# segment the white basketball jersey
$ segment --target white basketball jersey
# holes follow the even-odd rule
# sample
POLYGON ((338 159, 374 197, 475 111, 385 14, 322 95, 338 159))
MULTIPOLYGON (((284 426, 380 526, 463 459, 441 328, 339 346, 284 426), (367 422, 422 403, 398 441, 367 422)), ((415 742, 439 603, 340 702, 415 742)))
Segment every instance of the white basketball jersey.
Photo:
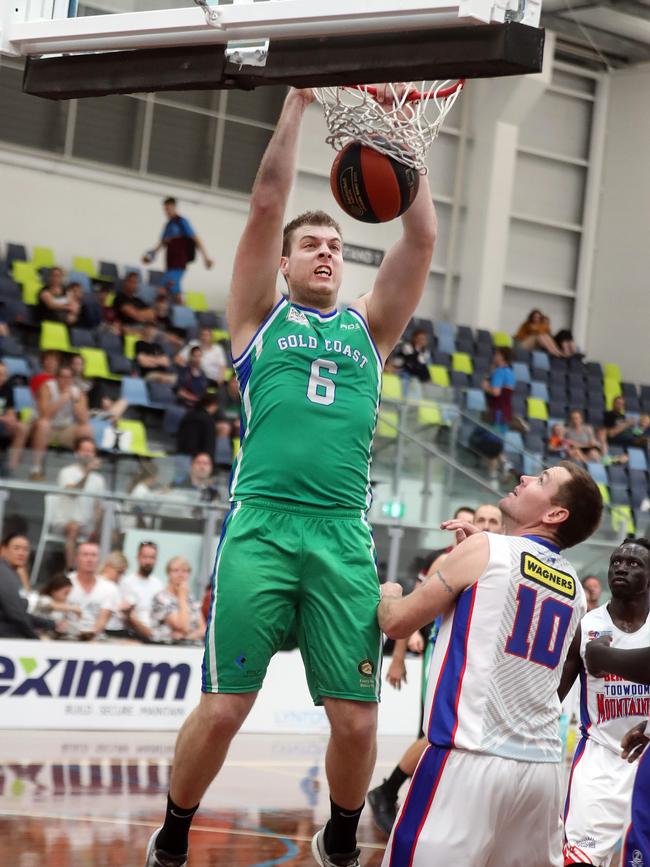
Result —
POLYGON ((429 675, 425 719, 428 739, 432 744, 531 762, 558 762, 562 759, 558 723, 561 708, 557 695, 562 668, 575 630, 586 609, 585 595, 573 568, 556 547, 536 537, 503 536, 487 533, 490 550, 489 564, 477 582, 459 596, 453 609, 445 616, 435 646, 429 675))
POLYGON ((586 643, 605 633, 612 637, 612 647, 626 650, 647 647, 650 643, 650 618, 634 633, 623 632, 613 623, 606 604, 587 613, 581 623, 581 642, 580 651, 583 662, 583 670, 581 674, 581 695, 580 704, 582 729, 585 736, 620 754, 621 739, 631 727, 650 715, 650 686, 630 682, 618 676, 609 674, 602 678, 595 678, 587 672, 584 664, 586 643))

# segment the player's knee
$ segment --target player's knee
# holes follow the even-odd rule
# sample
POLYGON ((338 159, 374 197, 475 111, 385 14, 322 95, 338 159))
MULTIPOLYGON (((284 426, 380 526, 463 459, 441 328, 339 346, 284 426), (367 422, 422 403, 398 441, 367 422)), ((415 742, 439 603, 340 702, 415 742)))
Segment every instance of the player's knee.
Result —
POLYGON ((250 700, 248 694, 242 695, 224 695, 204 695, 200 707, 202 722, 214 737, 233 737, 238 731, 246 718, 255 697, 250 700))
POLYGON ((369 705, 367 709, 363 706, 358 709, 354 708, 351 712, 337 715, 331 719, 333 737, 350 745, 364 749, 375 739, 377 723, 375 705, 369 705))

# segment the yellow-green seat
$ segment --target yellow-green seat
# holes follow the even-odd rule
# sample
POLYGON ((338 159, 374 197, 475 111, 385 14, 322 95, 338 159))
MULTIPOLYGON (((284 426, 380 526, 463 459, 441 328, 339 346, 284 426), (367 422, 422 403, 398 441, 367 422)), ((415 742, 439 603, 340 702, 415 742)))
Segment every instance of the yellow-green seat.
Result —
POLYGON ((429 365, 428 369, 431 379, 432 384, 440 387, 447 388, 450 386, 449 374, 447 369, 441 365, 429 365))
POLYGON ((29 423, 32 419, 35 411, 33 407, 24 407, 19 410, 19 417, 21 422, 25 423, 29 423))
POLYGON ((622 505, 612 505, 610 513, 612 530, 618 533, 622 533, 633 536, 636 530, 632 510, 630 506, 622 505))
POLYGON ((142 339, 141 335, 137 334, 128 333, 124 335, 124 354, 127 359, 133 360, 135 357, 135 346, 138 341, 142 339))
POLYGON ((603 371, 605 379, 615 379, 620 382, 621 380, 621 374, 620 365, 613 363, 605 363, 604 366, 604 371, 603 371))
POLYGON ((77 350, 83 358, 84 362, 84 377, 91 379, 95 378, 120 381, 121 376, 112 374, 110 370, 106 353, 103 349, 87 347, 82 347, 77 350))
POLYGON ((402 385, 401 379, 397 374, 387 373, 383 375, 382 390, 382 400, 402 400, 403 396, 402 385))
POLYGON ((26 281, 41 281, 37 270, 33 263, 19 260, 14 260, 12 264, 12 278, 17 282, 22 284, 26 281))
POLYGON ((72 270, 81 272, 86 274, 91 278, 97 277, 98 273, 96 264, 94 260, 88 257, 74 256, 72 262, 72 270))
POLYGON ((32 251, 32 257, 31 262, 36 269, 45 268, 53 268, 56 264, 54 252, 50 247, 35 246, 32 251))
POLYGON ((130 453, 142 456, 151 457, 160 457, 164 456, 164 452, 155 452, 150 450, 148 446, 146 432, 144 425, 141 421, 135 420, 120 420, 117 425, 119 431, 130 432, 131 438, 129 449, 130 453))
POLYGON ((422 426, 438 426, 443 424, 444 420, 439 407, 435 402, 425 401, 418 406, 417 423, 422 426))
POLYGON ((397 438, 397 426, 399 422, 399 415, 397 411, 382 409, 379 414, 376 433, 376 437, 391 438, 397 438))
POLYGON ((113 306, 116 293, 112 291, 107 294, 105 301, 105 306, 107 307, 111 307, 113 306))
POLYGON ((224 372, 224 382, 228 382, 235 374, 234 373, 234 369, 227 367, 226 368, 224 372))
POLYGON ((35 306, 38 302, 38 297, 43 285, 42 281, 38 278, 33 279, 29 278, 24 280, 22 283, 22 300, 26 305, 35 306))
POLYGON ((527 400, 527 413, 529 419, 537 419, 547 421, 549 417, 548 412, 548 408, 546 402, 540 398, 528 397, 527 400))
POLYGON ((70 343, 68 330, 67 326, 63 323, 47 321, 42 321, 41 328, 39 346, 40 350, 57 350, 63 352, 72 352, 74 351, 70 343))
POLYGON ((452 354, 452 370, 470 375, 473 373, 473 365, 471 357, 468 353, 460 352, 456 352, 452 354))
POLYGON ((205 312, 209 310, 208 302, 203 292, 186 292, 184 295, 185 305, 190 309, 196 312, 205 312))
POLYGON ((240 438, 237 437, 232 439, 233 458, 236 457, 237 453, 239 452, 240 446, 240 438))
POLYGON ((513 340, 511 335, 506 332, 501 331, 497 331, 492 333, 493 344, 496 348, 503 347, 511 348, 513 344, 513 340))
POLYGON ((215 342, 219 342, 223 340, 230 340, 230 335, 228 331, 221 329, 213 329, 212 332, 213 338, 215 342))
POLYGON ((614 399, 622 394, 622 390, 620 381, 610 377, 604 379, 604 393, 606 408, 611 409, 614 399))
POLYGON ((607 485, 603 483, 597 483, 597 486, 601 494, 602 500, 605 505, 609 505, 611 501, 610 496, 609 489, 607 485))

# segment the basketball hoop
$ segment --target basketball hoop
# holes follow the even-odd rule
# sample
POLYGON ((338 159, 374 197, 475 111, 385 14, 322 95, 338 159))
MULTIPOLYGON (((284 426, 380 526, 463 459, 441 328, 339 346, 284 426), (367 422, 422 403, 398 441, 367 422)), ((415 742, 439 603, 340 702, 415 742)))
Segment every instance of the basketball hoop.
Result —
POLYGON ((464 79, 456 80, 410 82, 387 85, 388 104, 377 102, 377 87, 366 85, 314 88, 314 92, 323 109, 329 132, 326 141, 337 150, 341 150, 352 141, 358 141, 424 174, 427 170, 425 164, 427 152, 438 134, 443 122, 463 87, 464 79))

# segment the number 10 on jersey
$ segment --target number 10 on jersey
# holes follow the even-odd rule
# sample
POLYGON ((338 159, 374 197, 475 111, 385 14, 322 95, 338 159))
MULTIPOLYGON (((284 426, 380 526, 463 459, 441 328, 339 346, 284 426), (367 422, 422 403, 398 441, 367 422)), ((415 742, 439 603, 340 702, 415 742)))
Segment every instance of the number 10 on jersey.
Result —
POLYGON ((324 371, 334 376, 338 371, 338 365, 333 360, 320 358, 314 360, 311 365, 310 374, 307 391, 307 397, 313 403, 325 406, 333 404, 335 400, 336 385, 334 381, 326 376, 322 376, 324 371))
POLYGON ((531 587, 522 583, 518 587, 516 603, 517 607, 511 632, 506 642, 505 649, 507 653, 522 658, 554 670, 560 661, 566 636, 573 614, 573 607, 554 598, 547 598, 538 606, 538 592, 531 587), (535 634, 531 641, 531 627, 536 613, 538 614, 535 634))

